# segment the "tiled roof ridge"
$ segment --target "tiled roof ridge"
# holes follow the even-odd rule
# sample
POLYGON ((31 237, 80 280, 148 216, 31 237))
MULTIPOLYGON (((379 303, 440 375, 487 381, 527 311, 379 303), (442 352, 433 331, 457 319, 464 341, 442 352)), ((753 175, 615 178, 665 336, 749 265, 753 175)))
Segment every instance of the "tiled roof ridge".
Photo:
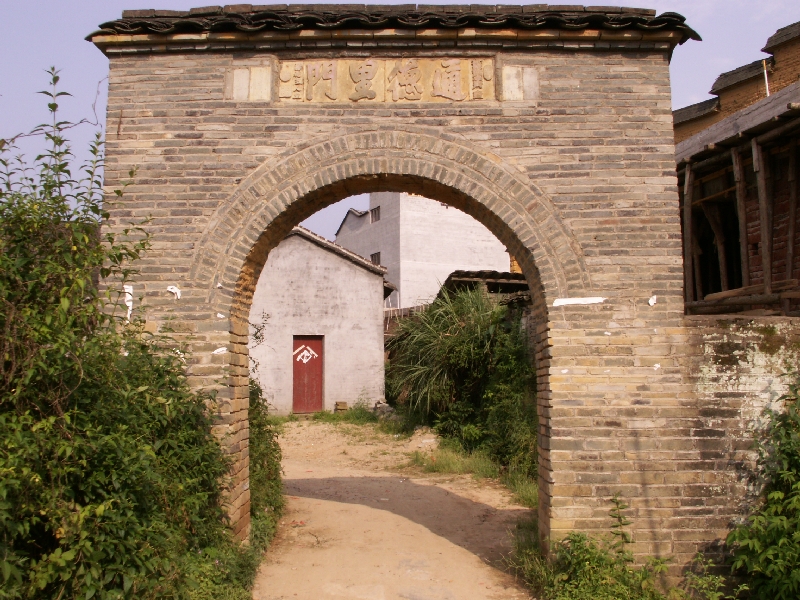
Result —
POLYGON ((339 232, 350 214, 353 214, 359 218, 365 216, 369 211, 361 211, 357 209, 351 207, 347 211, 335 233, 338 237, 339 232))
POLYGON ((706 115, 718 109, 719 105, 719 98, 715 97, 710 99, 687 106, 673 111, 673 124, 678 125, 706 115))
POLYGON ((715 81, 709 93, 715 95, 719 92, 727 88, 757 76, 763 74, 763 66, 762 61, 766 61, 768 68, 772 67, 774 63, 774 58, 770 57, 765 57, 726 72, 721 73, 715 81))
POLYGON ((800 20, 798 22, 788 25, 777 30, 768 40, 761 52, 770 53, 778 46, 800 36, 800 20))
POLYGON ((321 247, 339 255, 375 273, 385 276, 387 269, 379 265, 375 265, 370 260, 355 253, 300 225, 296 225, 287 236, 298 235, 305 238, 321 247))
MULTIPOLYGON (((757 76, 762 75, 763 71, 762 61, 766 61, 769 69, 774 66, 774 56, 753 60, 752 62, 722 73, 717 77, 709 93, 713 95, 719 95, 719 92, 732 86, 757 76)), ((779 29, 769 37, 765 46, 761 51, 771 55, 776 47, 800 36, 800 20, 779 29)), ((695 108, 702 109, 714 103, 714 98, 679 109, 673 111, 674 123, 678 124, 702 116, 713 109, 695 115, 682 118, 683 114, 691 114, 695 108)))
POLYGON ((591 28, 619 30, 634 29, 649 31, 679 31, 683 33, 680 44, 689 39, 699 40, 700 36, 686 24, 683 16, 672 11, 657 16, 654 10, 623 7, 536 4, 520 6, 496 5, 372 5, 350 4, 266 5, 241 4, 198 8, 187 11, 173 11, 152 9, 124 11, 121 19, 103 23, 100 30, 90 35, 87 39, 99 34, 161 34, 233 31, 252 33, 269 30, 289 32, 304 29, 396 28, 415 29, 473 27, 483 29, 511 28, 534 29, 543 28, 576 30, 591 28))

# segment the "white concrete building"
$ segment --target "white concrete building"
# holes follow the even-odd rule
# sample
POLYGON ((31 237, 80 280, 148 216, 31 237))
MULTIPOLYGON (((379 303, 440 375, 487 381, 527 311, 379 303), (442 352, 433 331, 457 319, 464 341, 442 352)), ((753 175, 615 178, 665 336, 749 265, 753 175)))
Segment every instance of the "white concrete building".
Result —
POLYGON ((386 307, 401 308, 427 303, 435 296, 450 273, 456 270, 478 270, 509 271, 510 257, 502 243, 484 226, 468 215, 443 203, 407 193, 382 192, 370 194, 370 211, 349 210, 335 235, 337 244, 386 267, 387 277, 397 288, 386 301, 386 307))
POLYGON ((333 409, 336 402, 347 402, 350 407, 360 400, 373 404, 384 397, 384 344, 383 321, 385 269, 301 227, 297 227, 269 255, 255 290, 250 314, 251 332, 250 355, 254 363, 254 376, 260 383, 272 410, 277 414, 302 413, 333 409), (255 329, 252 324, 263 324, 260 344, 252 340, 255 329))

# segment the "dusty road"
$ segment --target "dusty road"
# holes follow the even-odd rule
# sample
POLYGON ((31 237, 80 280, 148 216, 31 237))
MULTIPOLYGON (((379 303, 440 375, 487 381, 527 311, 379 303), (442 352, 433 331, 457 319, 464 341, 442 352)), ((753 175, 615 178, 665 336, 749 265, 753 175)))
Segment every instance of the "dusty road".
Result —
POLYGON ((287 423, 281 439, 287 506, 276 538, 259 572, 252 596, 257 600, 300 600, 335 599, 364 600, 473 600, 530 599, 524 588, 502 569, 501 557, 511 550, 511 531, 526 509, 512 502, 506 489, 491 482, 476 482, 469 476, 427 476, 417 471, 399 468, 408 462, 407 452, 431 447, 431 435, 401 440, 376 432, 372 426, 335 425, 311 422, 287 423))

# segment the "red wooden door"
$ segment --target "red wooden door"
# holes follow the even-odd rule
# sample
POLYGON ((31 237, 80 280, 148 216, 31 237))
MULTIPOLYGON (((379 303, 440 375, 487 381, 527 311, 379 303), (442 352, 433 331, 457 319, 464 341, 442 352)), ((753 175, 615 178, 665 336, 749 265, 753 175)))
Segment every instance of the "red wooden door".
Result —
POLYGON ((323 336, 294 336, 293 341, 293 413, 311 413, 323 410, 323 336))

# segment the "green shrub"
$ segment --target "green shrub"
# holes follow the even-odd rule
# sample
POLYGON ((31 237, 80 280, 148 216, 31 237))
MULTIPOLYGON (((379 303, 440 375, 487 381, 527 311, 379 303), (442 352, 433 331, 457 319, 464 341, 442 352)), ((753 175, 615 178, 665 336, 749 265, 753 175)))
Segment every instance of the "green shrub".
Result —
POLYGON ((284 504, 281 477, 281 451, 277 439, 278 428, 268 415, 267 406, 258 383, 251 378, 249 401, 249 433, 251 525, 250 543, 247 547, 234 543, 229 536, 220 536, 213 547, 203 548, 196 556, 192 555, 188 569, 190 580, 186 593, 192 600, 250 600, 251 594, 250 589, 255 578, 264 551, 274 537, 284 504))
POLYGON ((749 589, 748 585, 742 584, 735 590, 733 595, 726 595, 725 590, 730 586, 727 578, 717 572, 717 567, 712 560, 705 557, 702 553, 698 553, 694 559, 691 568, 686 574, 684 580, 684 586, 687 591, 686 595, 674 589, 671 597, 683 599, 688 598, 698 598, 704 600, 736 600, 741 594, 749 589))
POLYGON ((265 549, 274 535, 279 517, 284 505, 284 499, 282 494, 281 463, 282 454, 278 441, 278 428, 268 416, 267 404, 263 397, 261 388, 257 381, 250 379, 249 411, 249 430, 250 486, 252 527, 251 544, 265 549))
POLYGON ((657 589, 656 578, 666 569, 665 560, 651 559, 644 567, 634 567, 633 556, 625 547, 631 541, 624 527, 629 524, 622 511, 628 507, 615 497, 612 512, 612 541, 594 539, 582 533, 571 533, 563 540, 553 545, 550 557, 545 557, 540 551, 535 521, 524 523, 518 529, 511 564, 524 579, 532 590, 545 600, 664 600, 664 595, 657 589))
POLYGON ((536 410, 533 392, 534 375, 519 314, 499 305, 480 290, 450 293, 443 289, 443 294, 422 312, 400 322, 397 333, 387 345, 391 356, 387 370, 387 396, 399 409, 417 422, 433 424, 440 435, 456 440, 468 452, 480 451, 502 466, 533 476, 536 468, 536 410))
POLYGON ((184 374, 184 354, 171 351, 173 341, 147 337, 135 321, 127 322, 125 307, 118 302, 121 286, 132 272, 130 263, 149 247, 146 235, 134 228, 118 237, 108 232, 100 179, 101 144, 98 138, 92 146, 93 162, 86 167, 83 177, 73 176, 64 131, 69 125, 55 118, 61 93, 54 90, 59 78, 53 69, 49 105, 54 123, 39 128, 50 148, 30 166, 9 157, 13 143, 0 139, 0 418, 0 598, 156 598, 175 597, 244 598, 258 560, 253 545, 244 549, 232 539, 221 506, 222 483, 230 465, 211 431, 213 398, 191 392, 184 374), (97 284, 99 277, 109 284, 104 293, 97 284))
POLYGON ((768 423, 757 439, 759 454, 759 473, 764 483, 763 502, 746 523, 735 528, 728 536, 727 543, 733 548, 733 569, 745 575, 754 597, 772 600, 793 600, 800 597, 800 377, 794 373, 795 382, 790 386, 790 392, 781 398, 785 411, 767 411, 768 423))

